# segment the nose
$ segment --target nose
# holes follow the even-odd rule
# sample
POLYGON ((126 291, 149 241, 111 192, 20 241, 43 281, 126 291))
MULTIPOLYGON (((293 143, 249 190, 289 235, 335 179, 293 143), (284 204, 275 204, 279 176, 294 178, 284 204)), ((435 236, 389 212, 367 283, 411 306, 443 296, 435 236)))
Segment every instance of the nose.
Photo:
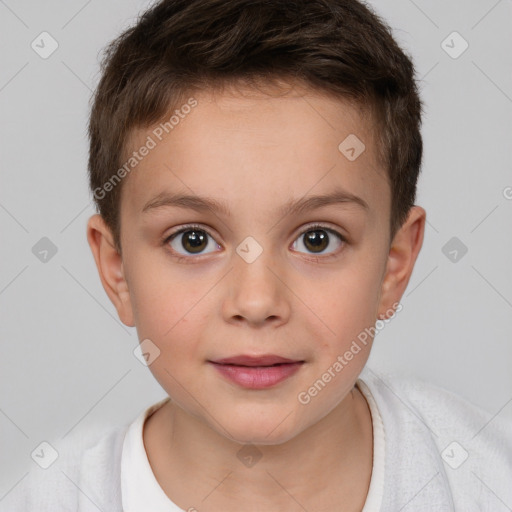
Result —
POLYGON ((252 326, 262 326, 269 323, 276 327, 288 321, 290 314, 290 291, 286 284, 286 280, 283 270, 267 252, 263 251, 256 260, 249 263, 236 253, 233 256, 233 268, 229 275, 229 279, 223 301, 222 311, 225 321, 232 323, 246 323, 252 326))

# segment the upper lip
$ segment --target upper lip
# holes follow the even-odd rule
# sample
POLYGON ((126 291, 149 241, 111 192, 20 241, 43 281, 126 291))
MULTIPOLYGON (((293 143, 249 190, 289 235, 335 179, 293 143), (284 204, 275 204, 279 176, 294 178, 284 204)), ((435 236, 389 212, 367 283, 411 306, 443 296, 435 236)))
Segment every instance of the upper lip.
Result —
POLYGON ((243 355, 210 361, 219 364, 227 364, 243 366, 270 366, 275 364, 284 363, 293 363, 304 362, 299 360, 294 360, 271 354, 266 355, 256 356, 243 355))

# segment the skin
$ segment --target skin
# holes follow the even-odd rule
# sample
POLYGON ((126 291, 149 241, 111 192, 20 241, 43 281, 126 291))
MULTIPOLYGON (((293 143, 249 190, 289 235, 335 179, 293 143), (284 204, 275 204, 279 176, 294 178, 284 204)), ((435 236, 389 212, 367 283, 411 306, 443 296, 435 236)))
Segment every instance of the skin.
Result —
MULTIPOLYGON (((278 96, 243 88, 195 93, 198 104, 165 139, 158 143, 124 181, 121 204, 121 255, 115 249, 112 234, 99 215, 91 216, 86 231, 103 286, 125 325, 135 326, 140 340, 149 339, 161 350, 149 369, 172 400, 146 420, 143 438, 153 472, 168 497, 184 510, 194 507, 199 511, 326 510, 361 511, 372 475, 372 418, 366 400, 354 385, 370 354, 371 341, 306 405, 299 402, 297 394, 308 389, 346 351, 361 331, 388 315, 404 293, 423 241, 426 211, 416 205, 390 244, 389 226, 391 194, 385 171, 379 167, 371 124, 356 106, 297 86, 278 96), (297 374, 267 390, 246 390, 225 379, 208 361, 243 354, 273 354, 304 361, 297 374), (274 212, 287 201, 330 192, 339 187, 364 199, 370 205, 367 211, 353 203, 340 203, 284 217, 274 212), (142 211, 144 206, 164 190, 211 197, 228 205, 231 215, 168 206, 142 211), (187 239, 183 233, 167 244, 163 240, 188 223, 195 223, 210 234, 200 254, 187 252, 180 242, 187 239), (332 234, 320 255, 304 242, 304 234, 315 221, 343 235, 345 243, 332 234), (350 134, 356 134, 367 148, 355 161, 349 161, 337 147, 350 134), (235 250, 250 235, 264 251, 249 264, 235 250), (262 457, 253 467, 244 466, 236 453, 247 444, 256 446, 262 457)), ((129 143, 130 151, 140 147, 155 127, 134 131, 129 143)))

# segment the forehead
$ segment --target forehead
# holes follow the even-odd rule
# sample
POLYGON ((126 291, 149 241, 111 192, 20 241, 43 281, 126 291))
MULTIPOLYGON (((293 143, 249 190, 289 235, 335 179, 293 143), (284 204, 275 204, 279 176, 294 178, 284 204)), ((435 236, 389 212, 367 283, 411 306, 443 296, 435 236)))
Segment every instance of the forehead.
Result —
POLYGON ((250 88, 195 92, 189 98, 196 102, 194 108, 182 108, 178 105, 159 123, 133 132, 128 143, 127 158, 150 140, 152 148, 140 161, 123 184, 122 208, 136 209, 140 214, 146 204, 159 193, 180 191, 189 195, 208 195, 239 207, 257 206, 272 206, 290 198, 298 198, 340 187, 370 203, 373 214, 389 210, 390 195, 385 170, 379 166, 373 126, 367 112, 357 105, 304 88, 294 86, 294 90, 272 89, 262 92, 250 88))

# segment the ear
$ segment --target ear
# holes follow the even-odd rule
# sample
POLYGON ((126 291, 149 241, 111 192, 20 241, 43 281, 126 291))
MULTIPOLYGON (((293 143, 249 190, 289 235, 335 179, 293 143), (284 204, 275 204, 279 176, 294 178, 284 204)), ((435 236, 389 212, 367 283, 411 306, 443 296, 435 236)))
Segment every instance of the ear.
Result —
POLYGON ((116 308, 120 319, 127 326, 134 327, 132 307, 127 283, 125 279, 122 258, 115 246, 111 231, 99 214, 95 214, 89 220, 87 226, 87 238, 94 257, 100 278, 105 291, 116 308))
POLYGON ((389 252, 385 274, 382 283, 380 300, 378 312, 381 319, 387 318, 392 310, 395 309, 392 305, 399 302, 407 286, 423 241, 426 217, 426 211, 422 208, 418 206, 413 206, 410 210, 406 220, 396 234, 391 244, 389 252))

